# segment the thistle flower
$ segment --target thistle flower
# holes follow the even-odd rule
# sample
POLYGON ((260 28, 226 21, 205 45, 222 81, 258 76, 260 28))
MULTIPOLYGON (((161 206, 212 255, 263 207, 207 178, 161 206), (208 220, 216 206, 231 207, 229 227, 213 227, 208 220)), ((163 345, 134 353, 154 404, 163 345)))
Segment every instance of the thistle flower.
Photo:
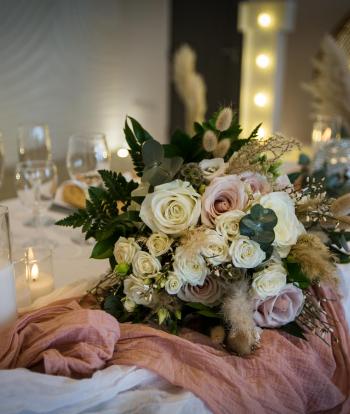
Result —
POLYGON ((216 135, 213 131, 209 130, 208 130, 204 133, 203 137, 202 144, 205 151, 209 152, 213 152, 217 147, 218 143, 218 139, 216 135))
POLYGON ((215 125, 216 129, 222 132, 225 131, 230 128, 233 118, 233 112, 231 108, 229 107, 224 107, 220 112, 217 118, 215 125))
POLYGON ((219 158, 224 158, 226 155, 231 145, 231 142, 229 138, 225 138, 219 142, 216 148, 213 152, 214 157, 219 158))

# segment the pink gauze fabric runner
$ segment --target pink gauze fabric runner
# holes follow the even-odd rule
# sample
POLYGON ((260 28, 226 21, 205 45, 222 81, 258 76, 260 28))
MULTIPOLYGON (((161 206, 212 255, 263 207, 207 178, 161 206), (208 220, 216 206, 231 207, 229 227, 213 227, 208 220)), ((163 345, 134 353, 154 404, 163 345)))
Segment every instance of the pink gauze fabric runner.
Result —
POLYGON ((210 340, 202 335, 189 331, 179 337, 142 325, 120 324, 111 316, 102 311, 82 309, 76 301, 64 301, 20 317, 14 326, 1 333, 0 346, 0 369, 26 367, 36 371, 79 378, 90 376, 95 371, 113 364, 135 365, 152 370, 172 383, 191 391, 203 400, 214 413, 273 413, 284 414, 307 413, 350 413, 350 353, 349 336, 341 307, 337 302, 327 304, 328 312, 338 321, 335 332, 340 342, 329 347, 316 337, 310 336, 307 342, 276 331, 264 330, 261 348, 250 357, 241 358, 210 346, 210 340))

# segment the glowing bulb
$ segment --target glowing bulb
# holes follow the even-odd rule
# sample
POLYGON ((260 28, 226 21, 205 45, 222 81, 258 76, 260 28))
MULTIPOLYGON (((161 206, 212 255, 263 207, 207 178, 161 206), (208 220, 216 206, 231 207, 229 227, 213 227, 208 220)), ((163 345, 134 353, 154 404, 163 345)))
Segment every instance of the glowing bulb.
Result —
POLYGON ((257 21, 260 26, 266 28, 270 27, 272 23, 272 18, 270 14, 266 13, 260 13, 257 18, 257 21))
POLYGON ((121 149, 118 149, 117 153, 118 157, 123 158, 124 158, 128 157, 129 153, 128 149, 124 148, 119 148, 121 149))
POLYGON ((32 266, 31 271, 31 279, 32 281, 36 281, 38 279, 39 275, 39 269, 37 264, 35 262, 32 266))
POLYGON ((257 134, 259 138, 263 139, 264 138, 266 133, 264 128, 262 127, 260 127, 257 134))
POLYGON ((262 69, 266 69, 270 64, 270 59, 268 55, 264 54, 259 54, 256 58, 256 60, 255 61, 257 66, 262 69))
POLYGON ((255 93, 254 100, 255 105, 259 106, 260 107, 265 107, 268 101, 266 94, 260 92, 256 94, 255 93))

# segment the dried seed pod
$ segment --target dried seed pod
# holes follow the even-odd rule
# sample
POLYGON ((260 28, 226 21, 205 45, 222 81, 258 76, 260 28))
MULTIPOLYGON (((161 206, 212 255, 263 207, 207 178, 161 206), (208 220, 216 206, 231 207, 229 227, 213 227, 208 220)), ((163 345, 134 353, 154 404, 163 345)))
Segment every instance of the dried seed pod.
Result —
POLYGON ((218 139, 216 135, 213 131, 209 130, 207 130, 204 134, 203 136, 202 143, 204 150, 208 152, 213 152, 217 147, 218 143, 218 139))
POLYGON ((233 118, 233 112, 231 108, 229 107, 224 107, 220 112, 217 118, 215 125, 216 129, 220 131, 225 131, 230 128, 233 118))

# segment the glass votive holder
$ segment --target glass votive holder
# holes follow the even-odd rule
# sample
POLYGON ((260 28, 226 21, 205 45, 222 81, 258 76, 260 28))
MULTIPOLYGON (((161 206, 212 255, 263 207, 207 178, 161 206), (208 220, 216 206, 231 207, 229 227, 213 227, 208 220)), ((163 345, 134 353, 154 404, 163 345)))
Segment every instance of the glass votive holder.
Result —
POLYGON ((16 297, 17 301, 17 307, 20 308, 28 306, 32 303, 31 293, 27 279, 27 270, 26 266, 25 253, 24 249, 17 249, 12 252, 13 265, 15 276, 16 297))
POLYGON ((334 116, 317 115, 314 120, 312 134, 312 142, 313 148, 315 152, 320 149, 323 145, 333 139, 340 138, 341 126, 342 122, 340 117, 334 116))
POLYGON ((31 301, 35 301, 37 299, 50 293, 54 290, 54 282, 52 262, 52 252, 50 248, 36 246, 34 247, 28 247, 24 250, 23 261, 20 262, 24 264, 19 267, 22 269, 22 275, 18 283, 22 283, 23 277, 29 289, 31 301))

